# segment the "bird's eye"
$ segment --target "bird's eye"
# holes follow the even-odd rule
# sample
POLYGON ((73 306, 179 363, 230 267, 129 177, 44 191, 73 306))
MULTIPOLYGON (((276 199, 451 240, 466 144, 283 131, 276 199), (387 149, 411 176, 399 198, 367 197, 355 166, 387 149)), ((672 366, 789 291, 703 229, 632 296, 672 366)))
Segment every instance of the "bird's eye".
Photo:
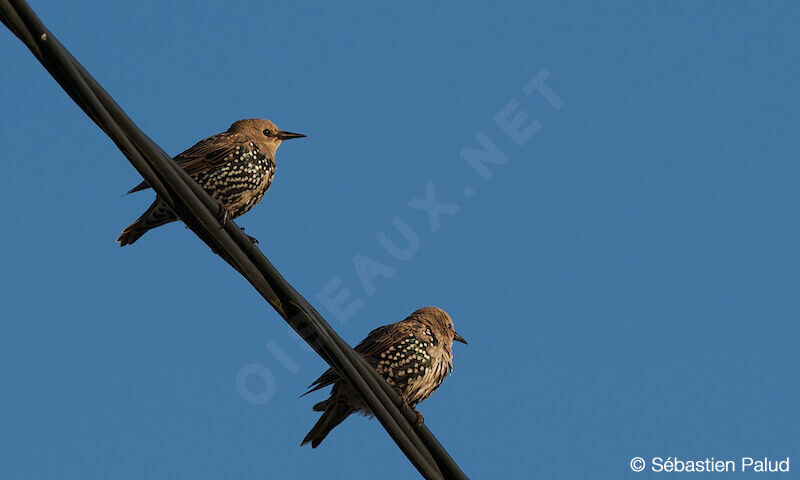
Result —
POLYGON ((262 133, 266 136, 268 137, 272 136, 272 134, 268 129, 264 129, 262 133))

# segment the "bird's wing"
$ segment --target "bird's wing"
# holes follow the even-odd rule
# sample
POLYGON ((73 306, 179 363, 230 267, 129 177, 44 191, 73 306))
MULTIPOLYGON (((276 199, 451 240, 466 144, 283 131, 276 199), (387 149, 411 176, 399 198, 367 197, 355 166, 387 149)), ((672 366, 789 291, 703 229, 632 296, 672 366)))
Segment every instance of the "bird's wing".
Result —
POLYGON ((358 344, 354 349, 368 360, 372 359, 389 348, 392 345, 396 344, 408 332, 401 327, 401 322, 377 328, 370 332, 367 337, 358 344))
MULTIPOLYGON (((241 148, 240 154, 248 150, 247 143, 243 137, 238 133, 225 132, 207 138, 199 142, 187 150, 178 155, 174 159, 188 174, 192 176, 225 163, 229 154, 236 153, 236 146, 241 148)), ((146 181, 144 181, 126 193, 132 193, 150 188, 146 181)))
MULTIPOLYGON (((370 332, 367 337, 356 346, 354 350, 363 356, 369 363, 374 365, 376 357, 390 346, 398 342, 401 337, 405 335, 406 332, 399 328, 397 323, 379 327, 370 332)), ((337 371, 331 368, 324 373, 308 387, 311 388, 300 397, 304 396, 314 391, 324 388, 337 382, 341 378, 337 371)))

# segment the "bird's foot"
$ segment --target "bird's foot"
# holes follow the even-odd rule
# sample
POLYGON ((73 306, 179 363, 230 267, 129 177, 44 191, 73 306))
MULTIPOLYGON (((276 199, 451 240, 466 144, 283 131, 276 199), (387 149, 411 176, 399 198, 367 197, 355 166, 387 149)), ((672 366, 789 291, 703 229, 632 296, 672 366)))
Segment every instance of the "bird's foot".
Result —
POLYGON ((424 416, 418 411, 414 408, 412 408, 412 411, 415 413, 416 417, 416 421, 415 425, 420 425, 424 423, 424 416))
POLYGON ((397 387, 393 387, 395 391, 400 398, 401 400, 401 404, 404 406, 410 407, 408 400, 404 391, 397 387))
POLYGON ((410 404, 405 392, 401 391, 399 388, 395 388, 395 390, 400 397, 402 405, 411 408, 412 412, 416 415, 416 420, 414 424, 417 425, 424 423, 424 416, 419 412, 410 404))
MULTIPOLYGON (((249 239, 254 246, 258 246, 259 244, 258 240, 254 237, 249 235, 245 234, 249 239)), ((245 228, 244 227, 240 227, 240 228, 243 233, 245 232, 245 228)))
POLYGON ((220 229, 223 229, 229 220, 231 220, 231 214, 229 210, 220 203, 216 217, 220 225, 220 229))

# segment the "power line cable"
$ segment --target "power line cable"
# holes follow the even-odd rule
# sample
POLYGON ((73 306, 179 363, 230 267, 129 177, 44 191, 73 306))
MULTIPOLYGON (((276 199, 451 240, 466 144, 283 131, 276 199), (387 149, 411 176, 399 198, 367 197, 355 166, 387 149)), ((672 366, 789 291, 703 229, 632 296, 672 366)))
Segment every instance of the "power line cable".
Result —
POLYGON ((461 480, 468 478, 425 425, 415 425, 416 416, 401 400, 399 396, 367 362, 342 340, 323 318, 282 276, 234 222, 230 221, 220 230, 217 214, 220 206, 156 144, 136 126, 111 97, 49 31, 24 0, 0 0, 0 20, 21 40, 76 103, 113 141, 149 184, 187 226, 228 263, 243 275, 266 300, 313 349, 357 389, 378 420, 424 478, 461 480))

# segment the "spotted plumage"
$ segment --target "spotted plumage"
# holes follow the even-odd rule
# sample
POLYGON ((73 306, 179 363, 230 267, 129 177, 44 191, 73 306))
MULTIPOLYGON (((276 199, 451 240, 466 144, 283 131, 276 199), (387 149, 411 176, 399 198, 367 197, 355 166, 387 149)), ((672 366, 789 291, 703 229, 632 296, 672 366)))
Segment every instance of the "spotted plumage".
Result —
MULTIPOLYGON (((305 135, 282 131, 267 119, 246 119, 234 122, 227 131, 207 138, 175 157, 175 161, 222 206, 221 223, 244 214, 261 200, 272 182, 276 170, 275 153, 282 140, 304 137, 305 135)), ((143 215, 121 233, 117 241, 123 246, 133 243, 150 229, 177 220, 176 216, 160 198, 156 197, 155 201, 143 215)), ((145 181, 127 192, 131 193, 150 188, 145 181)))
MULTIPOLYGON (((453 341, 467 342, 454 330, 453 321, 446 312, 436 307, 422 307, 402 321, 375 329, 355 348, 398 393, 406 404, 413 408, 432 394, 451 371, 453 358, 452 347, 453 341)), ((325 412, 304 439, 302 444, 310 443, 315 449, 332 429, 353 413, 357 412, 367 415, 372 414, 354 388, 340 377, 335 370, 329 369, 313 383, 304 395, 333 384, 329 398, 314 405, 313 410, 325 412)), ((422 416, 417 412, 418 420, 422 422, 422 416)))

